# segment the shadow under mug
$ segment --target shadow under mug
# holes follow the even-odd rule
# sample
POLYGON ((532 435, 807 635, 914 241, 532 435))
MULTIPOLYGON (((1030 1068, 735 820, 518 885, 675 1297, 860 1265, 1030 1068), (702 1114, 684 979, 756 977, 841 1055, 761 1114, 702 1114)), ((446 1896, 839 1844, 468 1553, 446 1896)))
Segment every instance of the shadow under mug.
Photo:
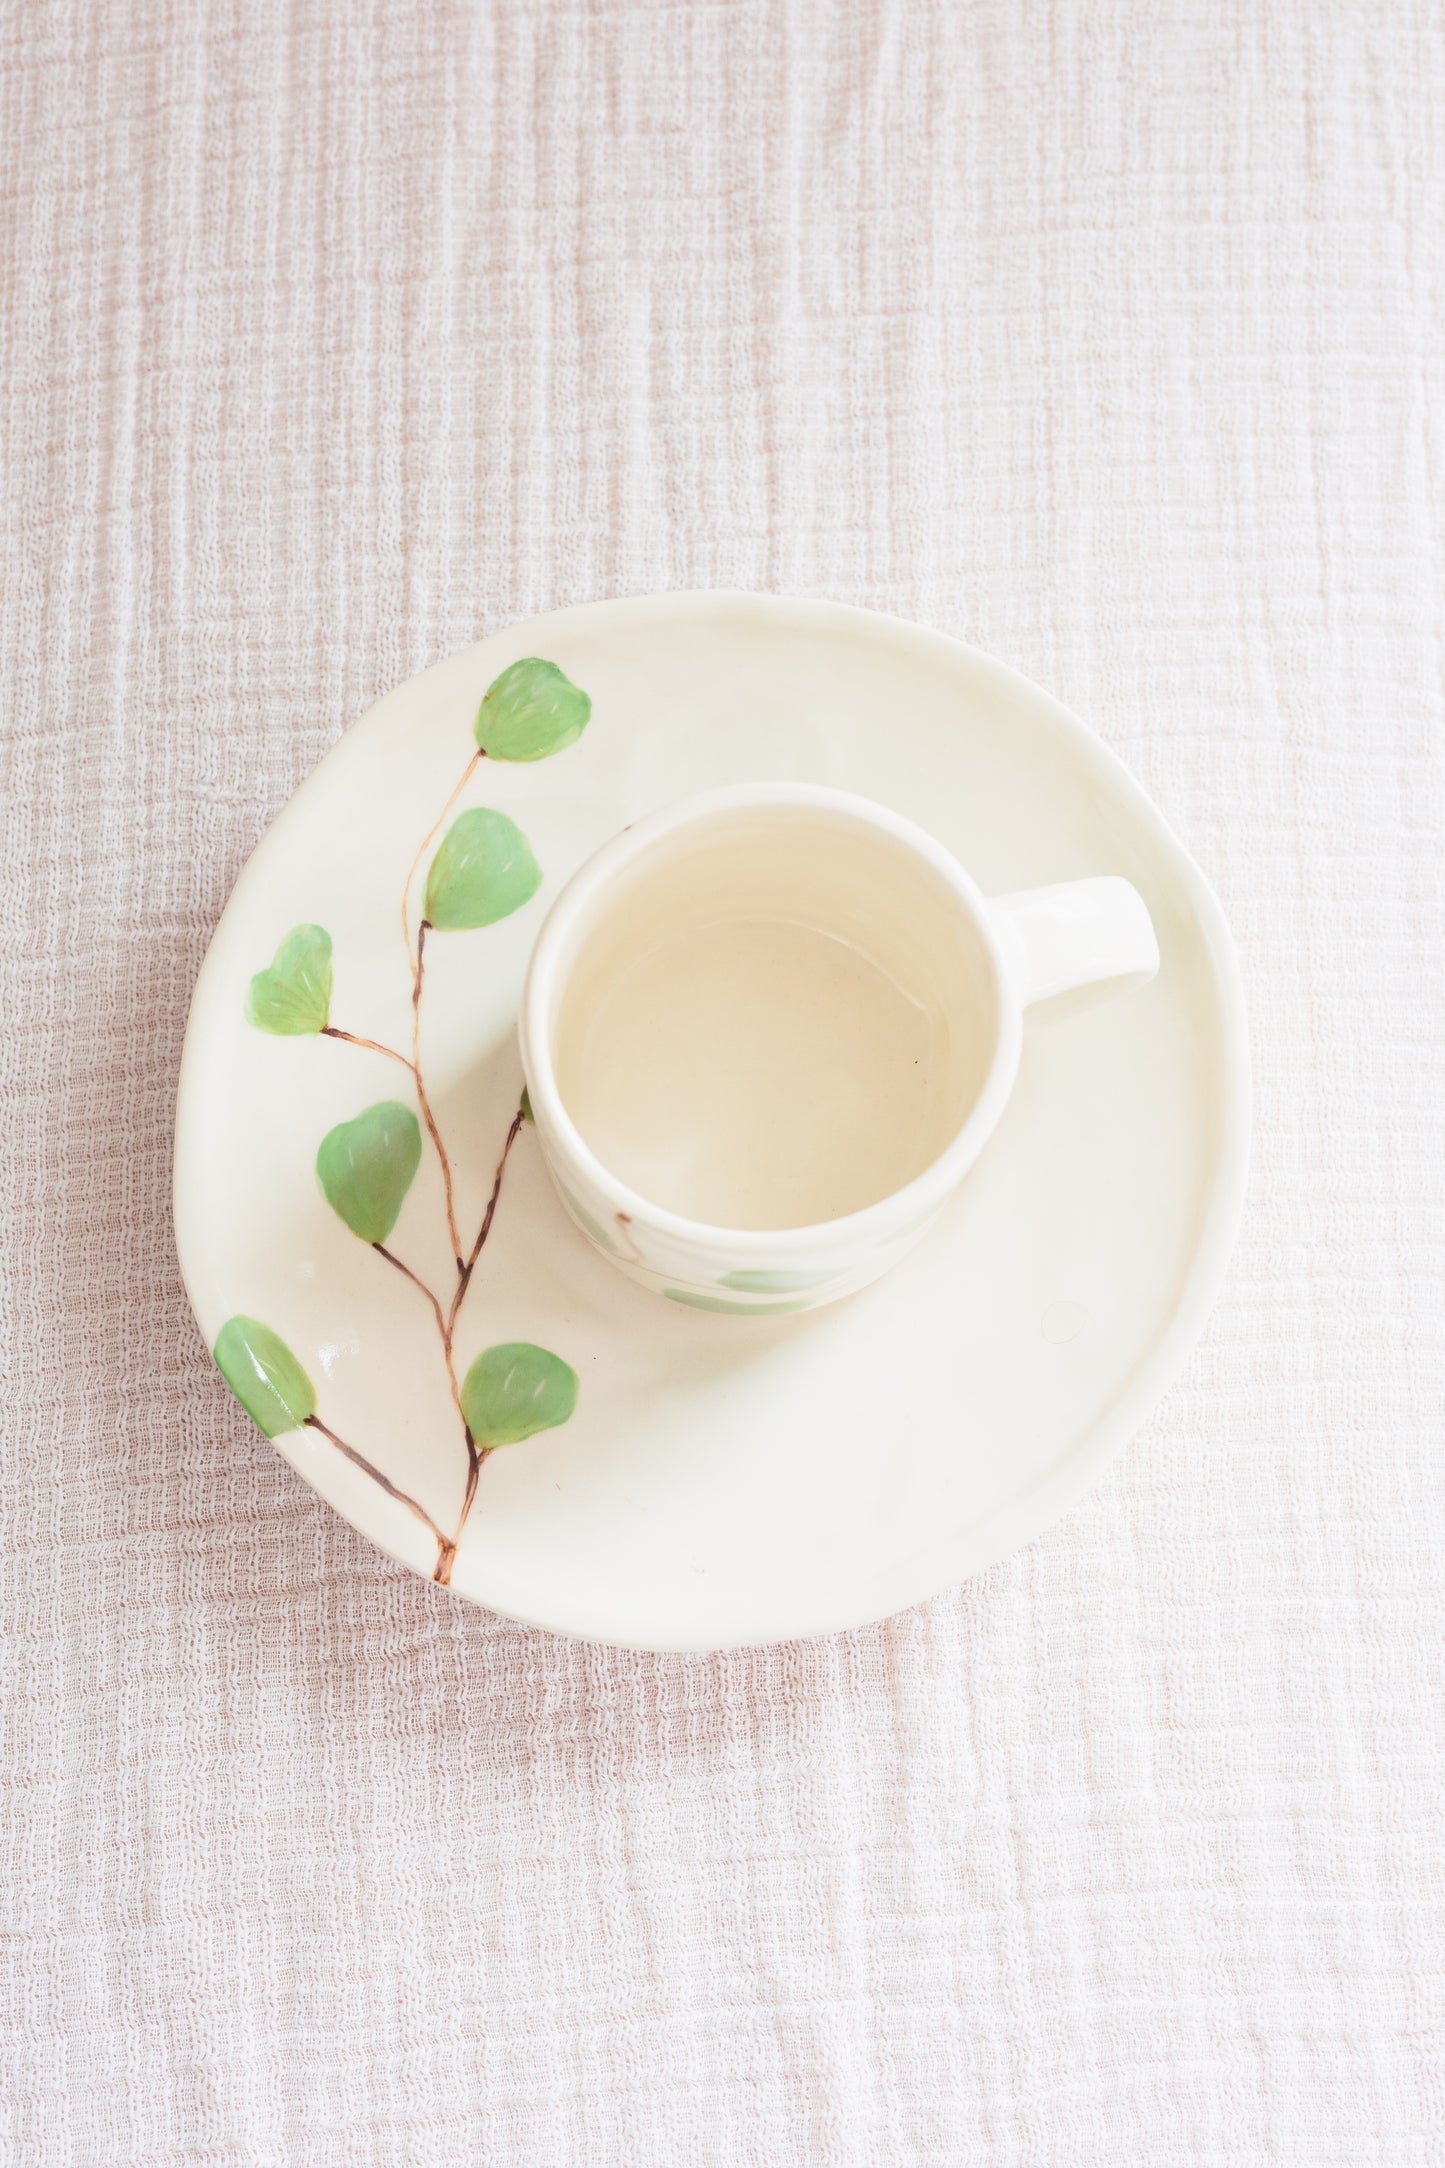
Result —
POLYGON ((534 949, 520 1005, 521 1052, 538 1139, 559 1198, 584 1237, 623 1272, 679 1304, 749 1316, 808 1310, 864 1287, 909 1251, 973 1163, 1001 1116, 1018 1071, 1025 1006, 1089 984, 1141 982, 1158 971, 1159 950, 1145 902, 1126 879, 1102 875, 987 900, 967 873, 925 830, 873 801, 833 789, 785 782, 720 788, 681 801, 623 830, 578 871, 553 904, 534 949))

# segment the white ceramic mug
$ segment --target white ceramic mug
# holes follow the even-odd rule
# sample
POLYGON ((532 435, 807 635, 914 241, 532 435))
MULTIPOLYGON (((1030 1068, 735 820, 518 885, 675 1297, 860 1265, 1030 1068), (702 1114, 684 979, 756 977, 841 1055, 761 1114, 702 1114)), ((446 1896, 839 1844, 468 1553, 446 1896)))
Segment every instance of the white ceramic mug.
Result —
POLYGON ((1104 875, 988 900, 950 854, 915 824, 871 801, 831 789, 782 782, 717 789, 675 804, 621 832, 580 869, 555 902, 536 943, 523 994, 519 1032, 530 1101, 544 1157, 564 1206, 587 1239, 630 1277, 689 1307, 751 1315, 810 1309, 865 1286, 909 1250, 975 1160, 1001 1116, 1018 1071, 1025 1006, 1088 983, 1141 981, 1158 970, 1158 945, 1144 901, 1125 879, 1104 875))

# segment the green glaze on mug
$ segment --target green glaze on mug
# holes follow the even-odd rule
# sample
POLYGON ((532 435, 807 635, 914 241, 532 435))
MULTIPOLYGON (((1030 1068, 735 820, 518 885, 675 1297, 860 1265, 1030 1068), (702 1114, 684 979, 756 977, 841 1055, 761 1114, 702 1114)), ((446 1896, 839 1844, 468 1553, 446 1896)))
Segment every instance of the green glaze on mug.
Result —
POLYGON ((619 1247, 609 1230, 596 1219, 567 1188, 558 1182, 558 1192, 568 1211, 579 1227, 600 1248, 611 1255, 619 1255, 619 1247))
POLYGON ((742 1269, 729 1272, 719 1280, 718 1285, 735 1291, 758 1294, 803 1292, 824 1285, 841 1276, 840 1271, 742 1269))
POLYGON ((796 1313, 812 1306, 807 1299, 777 1303, 747 1304, 675 1288, 663 1289, 668 1300, 697 1309, 712 1312, 751 1316, 763 1316, 796 1313))

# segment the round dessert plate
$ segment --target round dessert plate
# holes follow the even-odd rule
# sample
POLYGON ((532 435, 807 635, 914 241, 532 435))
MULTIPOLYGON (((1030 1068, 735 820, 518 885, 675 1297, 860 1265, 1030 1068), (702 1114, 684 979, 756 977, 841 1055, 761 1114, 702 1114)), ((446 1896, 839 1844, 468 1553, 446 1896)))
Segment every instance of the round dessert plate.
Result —
POLYGON ((1235 1234, 1246 1166, 1249 1074, 1237 966, 1219 907, 1202 877, 1125 768, 1058 701, 956 640, 844 606, 723 593, 622 600, 563 611, 501 632, 392 691, 354 725, 285 808, 239 877, 197 982, 180 1078, 174 1210, 181 1267, 200 1326, 237 1394, 303 1478, 383 1550, 466 1597, 529 1623, 614 1644, 681 1651, 760 1643, 857 1626, 920 1600, 1028 1542, 1085 1492, 1159 1399, 1199 1336, 1235 1234), (1104 872, 1126 875, 1149 903, 1163 955, 1157 980, 1111 999, 1063 1001, 1029 1013, 1020 1079, 1000 1127, 938 1226, 894 1270, 859 1295, 801 1316, 770 1304, 748 1316, 681 1305, 634 1284, 588 1247, 550 1187, 520 1101, 516 1006, 528 954, 549 902, 579 863, 619 828, 684 793, 766 778, 810 781, 868 795, 924 826, 993 894, 1104 872))

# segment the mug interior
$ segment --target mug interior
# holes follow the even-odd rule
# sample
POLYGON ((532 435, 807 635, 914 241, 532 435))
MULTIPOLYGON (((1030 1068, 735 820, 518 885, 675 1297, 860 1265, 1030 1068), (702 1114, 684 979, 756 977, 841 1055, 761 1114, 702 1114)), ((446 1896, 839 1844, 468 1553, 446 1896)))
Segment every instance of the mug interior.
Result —
POLYGON ((623 860, 565 932, 546 1029, 559 1096, 574 1125, 599 1162, 640 1197, 696 1223, 743 1230, 810 1228, 876 1204, 922 1175, 960 1131, 984 1088, 999 1037, 1001 999, 992 952, 958 880, 889 828, 837 805, 788 802, 724 807, 671 826, 623 860))

